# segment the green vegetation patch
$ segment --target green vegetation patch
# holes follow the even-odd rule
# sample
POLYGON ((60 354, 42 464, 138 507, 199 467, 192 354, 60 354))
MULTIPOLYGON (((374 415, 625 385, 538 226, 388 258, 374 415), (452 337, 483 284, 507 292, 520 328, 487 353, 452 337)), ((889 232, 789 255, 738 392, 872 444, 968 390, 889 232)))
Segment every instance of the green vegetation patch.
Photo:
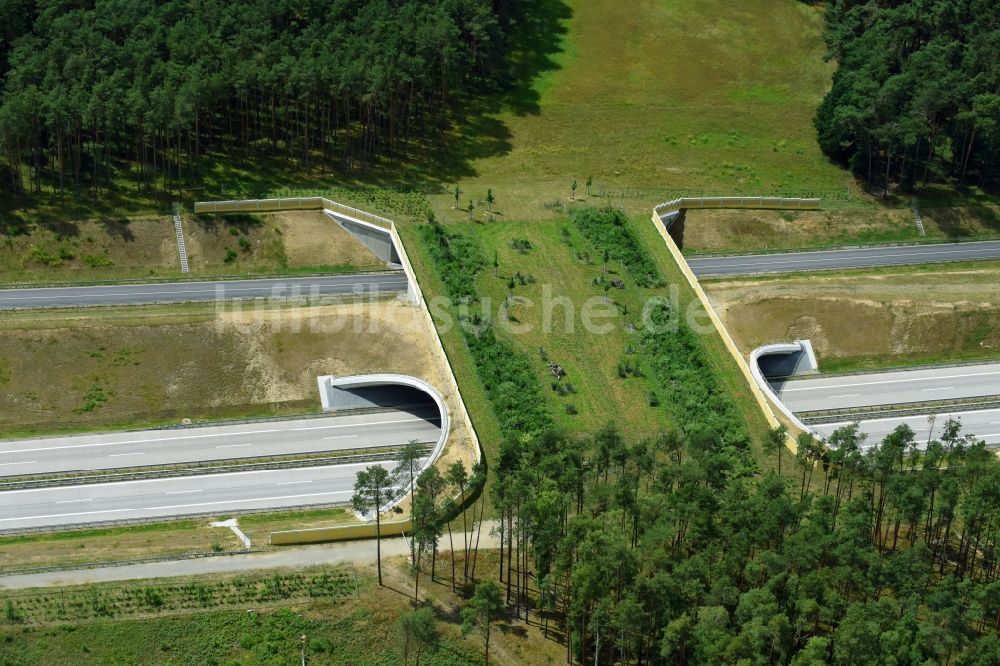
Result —
POLYGON ((358 594, 358 580, 351 571, 317 569, 294 573, 254 573, 217 580, 166 580, 135 585, 98 585, 79 588, 60 588, 8 594, 4 600, 0 623, 8 625, 32 625, 71 621, 76 622, 98 618, 119 619, 161 612, 185 612, 283 602, 297 599, 320 598, 334 599, 358 594))
POLYGON ((477 301, 476 276, 486 265, 485 257, 481 249, 469 235, 450 232, 438 224, 427 224, 420 227, 421 234, 431 258, 437 267, 439 276, 446 286, 447 295, 457 301, 477 301))
POLYGON ((652 369, 663 393, 666 407, 685 431, 689 433, 710 432, 720 436, 724 443, 746 452, 749 445, 749 438, 743 420, 730 396, 717 381, 707 361, 703 348, 688 325, 681 320, 680 313, 665 304, 658 304, 650 309, 647 327, 639 333, 645 359, 652 369))
POLYGON ((573 221, 587 239, 594 245, 603 250, 605 257, 620 262, 625 266, 628 273, 640 287, 656 287, 663 281, 651 259, 637 241, 628 223, 628 218, 623 212, 612 210, 600 210, 588 207, 574 209, 571 216, 573 221))
MULTIPOLYGON (((525 357, 496 335, 489 318, 490 314, 480 311, 470 314, 460 314, 458 320, 465 342, 473 357, 479 377, 490 400, 504 436, 514 438, 523 435, 538 435, 552 424, 541 395, 540 385, 525 357)), ((476 284, 476 275, 485 265, 482 251, 471 235, 454 233, 437 224, 427 224, 421 228, 422 236, 434 261, 439 276, 446 284, 449 296, 458 301, 467 303, 479 300, 476 284)))
MULTIPOLYGON (((307 596, 299 600, 281 602, 289 607, 277 610, 255 601, 233 610, 208 609, 194 613, 171 615, 164 611, 141 619, 94 620, 80 623, 65 622, 55 626, 7 627, 0 636, 0 663, 22 666, 77 666, 81 664, 109 664, 218 666, 236 664, 251 666, 298 666, 303 647, 300 637, 306 636, 304 648, 308 664, 317 665, 393 666, 403 663, 405 643, 394 625, 404 602, 399 594, 374 590, 369 577, 361 576, 361 592, 371 600, 352 598, 348 604, 343 594, 307 596)), ((457 631, 445 632, 440 650, 421 654, 421 663, 430 666, 472 666, 476 648, 457 637, 457 631)), ((215 584, 208 578, 189 582, 193 589, 212 588, 215 584)), ((124 586, 141 595, 143 583, 124 586)), ((155 601, 155 595, 139 602, 155 601)))

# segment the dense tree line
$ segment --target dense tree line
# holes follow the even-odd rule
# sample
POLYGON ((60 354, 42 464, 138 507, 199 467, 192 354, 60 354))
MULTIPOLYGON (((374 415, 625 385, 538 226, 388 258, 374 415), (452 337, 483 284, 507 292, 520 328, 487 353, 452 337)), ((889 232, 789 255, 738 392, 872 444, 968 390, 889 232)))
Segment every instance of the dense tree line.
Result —
POLYGON ((112 189, 115 178, 125 173, 138 189, 170 188, 197 176, 203 156, 212 151, 232 151, 296 159, 307 166, 312 160, 365 165, 380 156, 405 154, 415 135, 440 130, 462 96, 504 83, 509 34, 523 14, 521 0, 381 0, 201 2, 174 0, 87 0, 70 3, 54 0, 7 0, 0 3, 0 147, 6 167, 0 187, 14 194, 50 182, 57 190, 112 189))
POLYGON ((504 524, 503 587, 511 612, 566 644, 567 658, 577 663, 902 664, 948 663, 987 664, 1000 662, 1000 583, 997 579, 1000 538, 1000 463, 981 441, 962 436, 956 423, 948 422, 939 440, 915 442, 912 431, 903 425, 878 446, 865 450, 855 427, 846 427, 831 438, 830 449, 803 439, 795 476, 755 475, 733 460, 742 456, 708 427, 688 427, 689 435, 666 431, 637 442, 626 442, 612 426, 583 439, 553 433, 505 444, 494 472, 493 498, 504 524))
MULTIPOLYGON (((910 427, 901 426, 880 443, 866 442, 854 425, 842 428, 823 443, 804 435, 782 473, 762 472, 746 429, 732 400, 718 384, 698 338, 665 303, 653 310, 648 326, 638 332, 644 358, 677 428, 628 442, 612 423, 590 436, 570 436, 557 430, 540 406, 538 382, 526 364, 482 322, 466 329, 466 339, 500 419, 503 444, 491 467, 490 495, 499 524, 501 596, 511 616, 540 627, 545 637, 564 643, 568 662, 586 664, 855 664, 1000 663, 1000 463, 982 441, 962 433, 958 422, 946 421, 933 441, 917 441, 910 427)), ((449 284, 456 295, 475 302, 475 276, 485 264, 472 239, 429 224, 423 239, 437 246, 433 253, 438 273, 468 272, 449 284)), ((622 242, 630 247, 618 255, 626 264, 651 265, 641 245, 624 241, 612 212, 588 214, 585 225, 598 253, 622 242)), ((785 432, 778 430, 763 444, 782 447, 785 432)))
POLYGON ((945 180, 995 187, 1000 176, 1000 34, 1000 21, 995 0, 835 0, 826 3, 826 39, 831 55, 838 63, 832 85, 815 118, 820 144, 826 154, 848 165, 872 187, 886 192, 894 182, 909 192, 918 185, 945 180))

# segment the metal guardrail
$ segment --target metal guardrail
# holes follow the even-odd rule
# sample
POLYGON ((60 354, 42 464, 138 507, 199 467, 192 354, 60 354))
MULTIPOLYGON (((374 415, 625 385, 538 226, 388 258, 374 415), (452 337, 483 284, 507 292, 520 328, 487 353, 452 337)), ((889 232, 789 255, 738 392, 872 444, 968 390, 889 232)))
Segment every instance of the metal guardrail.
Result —
POLYGON ((886 368, 874 368, 844 371, 840 372, 823 372, 819 375, 803 376, 782 376, 768 377, 773 381, 791 381, 815 379, 819 377, 826 378, 831 377, 844 377, 873 374, 909 372, 921 370, 929 370, 966 367, 982 365, 989 365, 1000 364, 1000 359, 981 359, 977 360, 948 362, 912 365, 903 365, 886 368))
POLYGON ((804 422, 810 424, 830 423, 845 420, 854 420, 849 417, 857 417, 857 420, 866 420, 876 418, 914 416, 944 413, 962 410, 970 411, 1000 408, 1000 395, 993 395, 974 400, 958 399, 951 401, 930 401, 906 403, 895 403, 871 406, 800 412, 797 416, 804 422))
POLYGON ((325 271, 302 273, 295 272, 285 273, 251 273, 221 274, 197 276, 184 275, 166 276, 151 276, 147 278, 128 278, 105 280, 85 280, 56 282, 52 281, 36 282, 0 283, 1 290, 82 287, 164 284, 205 283, 262 280, 303 280, 321 277, 340 277, 397 274, 402 272, 398 269, 369 269, 353 272, 333 272, 325 271))
MULTIPOLYGON (((904 241, 867 244, 837 244, 802 247, 776 247, 740 252, 736 255, 731 251, 694 250, 686 252, 684 256, 690 259, 706 259, 718 257, 742 256, 751 257, 796 253, 825 252, 862 249, 882 248, 919 247, 943 245, 972 244, 1000 240, 1000 233, 973 237, 957 237, 914 239, 904 241)), ((875 267, 865 266, 843 267, 832 269, 841 271, 877 268, 895 268, 915 265, 912 263, 900 263, 875 267)), ((955 263, 983 261, 990 260, 970 258, 946 262, 955 263)), ((709 279, 714 276, 705 276, 701 279, 709 279)), ((811 270, 831 270, 815 268, 811 270)))
MULTIPOLYGON (((280 460, 262 460, 250 458, 218 461, 198 461, 175 466, 144 470, 137 468, 117 468, 86 476, 65 476, 27 479, 18 481, 0 482, 0 492, 41 488, 89 485, 100 483, 174 478, 181 476, 196 476, 220 474, 235 472, 301 468, 305 467, 342 465, 363 462, 390 460, 396 455, 397 450, 381 450, 376 452, 321 456, 323 452, 317 457, 280 460)), ((373 447, 380 449, 399 449, 402 445, 396 447, 373 447)), ((424 450, 428 452, 433 448, 427 445, 424 450)), ((348 451, 360 451, 363 449, 352 449, 348 451)))

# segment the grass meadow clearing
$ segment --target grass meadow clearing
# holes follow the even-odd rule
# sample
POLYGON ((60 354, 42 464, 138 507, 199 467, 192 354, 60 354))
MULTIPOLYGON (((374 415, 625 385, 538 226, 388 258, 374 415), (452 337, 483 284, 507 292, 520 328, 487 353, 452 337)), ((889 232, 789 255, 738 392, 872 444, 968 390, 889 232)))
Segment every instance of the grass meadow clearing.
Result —
MULTIPOLYGON (((732 3, 719 0, 638 0, 627 4, 606 0, 572 2, 543 1, 564 31, 530 87, 516 91, 493 117, 495 130, 505 149, 469 160, 471 174, 460 180, 462 207, 472 198, 481 212, 487 188, 498 198, 497 208, 508 218, 529 220, 553 216, 551 204, 569 198, 572 180, 578 181, 578 195, 585 195, 587 178, 593 176, 592 193, 642 212, 667 195, 704 192, 761 193, 845 192, 852 187, 849 174, 828 162, 817 146, 811 118, 829 83, 833 65, 823 60, 821 8, 791 0, 732 3)), ((432 197, 438 215, 448 215, 454 200, 451 192, 432 197)))

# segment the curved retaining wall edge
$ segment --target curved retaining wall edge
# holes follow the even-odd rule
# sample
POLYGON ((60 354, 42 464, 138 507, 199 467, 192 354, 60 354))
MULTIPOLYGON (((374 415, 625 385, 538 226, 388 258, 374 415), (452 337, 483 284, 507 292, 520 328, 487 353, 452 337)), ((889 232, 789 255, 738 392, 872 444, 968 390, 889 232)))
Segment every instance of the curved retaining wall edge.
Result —
POLYGON ((816 431, 804 423, 788 408, 774 391, 770 384, 764 376, 760 368, 759 360, 761 356, 776 354, 807 353, 805 347, 800 340, 793 343, 775 343, 759 347, 751 352, 749 365, 752 376, 760 389, 794 426, 802 431, 816 435, 816 431))

